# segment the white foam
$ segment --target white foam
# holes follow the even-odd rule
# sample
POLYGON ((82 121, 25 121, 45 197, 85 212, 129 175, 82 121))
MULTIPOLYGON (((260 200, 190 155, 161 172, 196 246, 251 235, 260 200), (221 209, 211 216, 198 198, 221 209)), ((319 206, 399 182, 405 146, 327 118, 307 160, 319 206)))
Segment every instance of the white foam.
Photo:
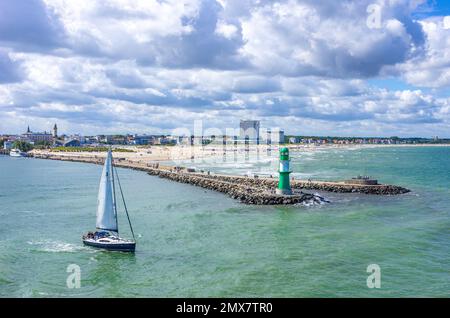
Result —
POLYGON ((77 245, 59 241, 43 240, 41 241, 28 241, 27 243, 31 245, 36 246, 38 251, 49 252, 74 252, 79 251, 85 249, 85 247, 81 245, 77 245))

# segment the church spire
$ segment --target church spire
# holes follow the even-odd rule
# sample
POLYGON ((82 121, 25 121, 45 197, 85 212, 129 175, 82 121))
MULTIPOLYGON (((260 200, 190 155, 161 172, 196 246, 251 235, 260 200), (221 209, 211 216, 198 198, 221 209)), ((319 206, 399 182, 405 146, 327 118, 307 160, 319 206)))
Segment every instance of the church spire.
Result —
POLYGON ((54 138, 57 138, 58 136, 57 131, 57 127, 56 122, 53 128, 53 134, 52 134, 54 138))
POLYGON ((29 125, 28 124, 27 133, 31 133, 29 125))

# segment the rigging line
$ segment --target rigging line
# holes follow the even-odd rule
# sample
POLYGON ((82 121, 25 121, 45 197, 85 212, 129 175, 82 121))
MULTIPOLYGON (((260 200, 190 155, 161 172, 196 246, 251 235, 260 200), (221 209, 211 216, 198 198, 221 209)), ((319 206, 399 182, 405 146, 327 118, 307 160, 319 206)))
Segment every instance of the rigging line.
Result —
POLYGON ((128 222, 129 223, 132 234, 134 240, 136 240, 135 237, 133 229, 129 216, 128 212, 124 198, 123 193, 121 186, 120 180, 118 175, 116 167, 114 165, 114 167, 116 178, 118 182, 119 188, 121 195, 124 206, 125 211, 127 216, 128 222))

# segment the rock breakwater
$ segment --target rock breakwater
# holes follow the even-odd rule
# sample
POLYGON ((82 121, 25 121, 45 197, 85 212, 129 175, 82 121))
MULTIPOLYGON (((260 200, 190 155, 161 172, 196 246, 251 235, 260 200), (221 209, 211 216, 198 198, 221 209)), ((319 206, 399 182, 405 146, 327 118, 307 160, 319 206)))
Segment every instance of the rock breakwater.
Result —
MULTIPOLYGON (((329 192, 348 193, 359 193, 381 195, 397 195, 411 191, 400 186, 379 184, 375 185, 368 185, 350 184, 342 182, 331 182, 295 180, 291 180, 291 186, 293 190, 293 195, 279 195, 274 193, 279 181, 275 178, 237 176, 227 175, 211 174, 208 172, 196 172, 182 167, 164 166, 142 162, 133 162, 117 158, 114 166, 144 171, 151 175, 181 183, 189 184, 229 195, 231 198, 236 199, 245 204, 266 205, 283 205, 304 203, 309 204, 320 204, 328 201, 316 194, 304 193, 303 190, 312 190, 329 192)), ((34 155, 35 158, 102 164, 104 159, 101 157, 88 157, 64 156, 63 155, 34 155)))

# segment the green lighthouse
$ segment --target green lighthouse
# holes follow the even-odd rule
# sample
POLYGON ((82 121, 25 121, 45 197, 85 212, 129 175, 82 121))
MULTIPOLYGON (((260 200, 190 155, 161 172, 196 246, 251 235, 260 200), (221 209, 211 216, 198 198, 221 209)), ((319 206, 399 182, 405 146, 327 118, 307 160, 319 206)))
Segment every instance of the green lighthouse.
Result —
POLYGON ((279 176, 279 182, 277 190, 276 188, 276 193, 278 194, 287 195, 291 195, 292 191, 290 185, 289 174, 291 173, 290 168, 289 150, 285 147, 284 147, 280 149, 279 176))

